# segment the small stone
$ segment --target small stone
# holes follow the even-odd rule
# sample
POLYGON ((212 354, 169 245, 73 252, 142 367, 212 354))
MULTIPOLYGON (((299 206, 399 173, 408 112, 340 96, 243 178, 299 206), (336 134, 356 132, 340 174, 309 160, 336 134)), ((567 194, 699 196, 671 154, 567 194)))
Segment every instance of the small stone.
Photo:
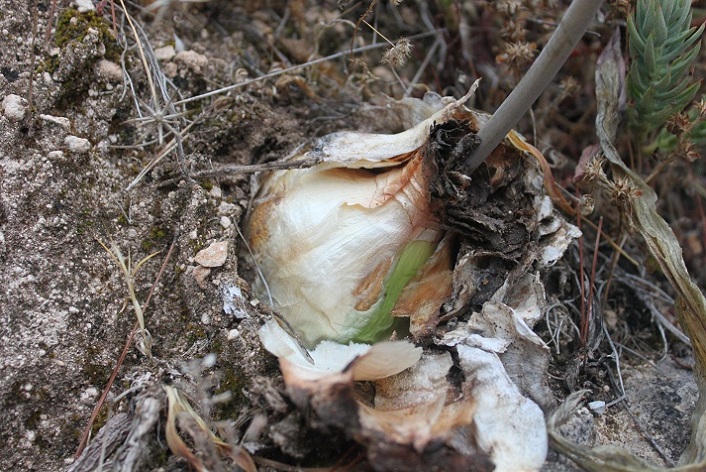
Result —
POLYGON ((175 60, 182 63, 194 72, 200 74, 204 68, 208 65, 208 59, 207 57, 192 50, 184 51, 179 53, 175 56, 175 60))
POLYGON ((231 219, 226 216, 222 216, 220 219, 220 224, 224 229, 228 229, 232 224, 231 219))
POLYGON ((74 0, 73 4, 74 3, 79 13, 83 13, 91 11, 95 11, 95 7, 93 4, 92 0, 74 0))
POLYGON ((94 387, 89 387, 82 392, 81 391, 80 397, 80 401, 84 403, 91 403, 95 400, 99 393, 97 389, 94 387))
POLYGON ((52 161, 62 161, 64 158, 64 152, 60 150, 53 150, 55 151, 51 151, 47 154, 47 158, 52 161))
POLYGON ((219 214, 224 215, 229 214, 235 212, 235 211, 238 207, 237 205, 223 201, 219 206, 218 209, 219 214))
POLYGON ((211 244, 209 247, 198 252, 194 258, 195 262, 204 267, 212 268, 221 266, 225 263, 228 253, 228 241, 222 241, 211 244))
POLYGON ((159 61, 167 61, 172 59, 176 54, 175 48, 171 45, 167 45, 162 47, 156 48, 154 51, 155 58, 159 61))
POLYGON ((228 331, 227 336, 227 340, 230 341, 231 341, 239 337, 240 337, 240 333, 238 329, 232 329, 228 331))
POLYGON ((17 95, 13 94, 9 94, 4 98, 2 103, 3 111, 5 115, 9 120, 17 122, 23 119, 25 115, 25 110, 24 99, 17 95))
POLYGON ((606 409, 606 405, 605 401, 592 401, 587 404, 589 409, 598 415, 605 413, 606 409))
POLYGON ((214 197, 217 198, 221 198, 222 196, 222 191, 220 187, 215 186, 213 187, 212 187, 209 193, 214 197))
POLYGON ((123 73, 122 69, 119 65, 114 62, 105 59, 101 59, 98 63, 96 67, 96 72, 98 76, 107 80, 111 82, 123 82, 123 73))
POLYGON ((212 269, 206 267, 200 266, 194 266, 191 272, 198 286, 203 289, 207 289, 207 279, 212 269))
POLYGON ((39 118, 47 122, 51 123, 56 124, 66 129, 70 129, 71 124, 69 119, 65 117, 49 115, 45 114, 39 114, 39 118))
POLYGON ((64 143, 71 152, 80 154, 88 152, 91 148, 91 143, 87 139, 78 137, 77 136, 69 135, 64 139, 64 143))

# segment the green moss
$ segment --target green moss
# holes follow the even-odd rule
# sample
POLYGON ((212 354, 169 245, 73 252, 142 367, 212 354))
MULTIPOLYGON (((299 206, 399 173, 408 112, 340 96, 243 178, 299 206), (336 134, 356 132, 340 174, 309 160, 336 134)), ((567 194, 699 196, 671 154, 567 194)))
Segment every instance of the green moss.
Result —
POLYGON ((199 182, 201 183, 200 184, 203 189, 207 191, 211 191, 214 186, 213 182, 210 180, 203 180, 199 182))
POLYGON ((94 385, 105 385, 108 381, 112 373, 111 369, 105 366, 99 364, 87 362, 83 364, 82 371, 85 376, 90 383, 94 385))
POLYGON ((58 47, 63 47, 73 41, 83 41, 89 29, 93 28, 98 31, 99 37, 106 49, 105 58, 114 62, 118 62, 121 54, 121 49, 113 33, 112 27, 106 19, 99 15, 94 11, 80 12, 74 8, 68 8, 62 12, 58 20, 55 36, 55 40, 58 47))
POLYGON ((147 252, 152 250, 158 246, 162 246, 166 242, 167 234, 166 230, 158 226, 153 226, 150 230, 148 235, 146 239, 142 241, 141 246, 143 250, 147 252))
POLYGON ((214 416, 218 418, 237 418, 242 412, 242 406, 247 403, 247 399, 243 393, 243 390, 246 385, 245 379, 241 372, 233 369, 222 369, 223 376, 217 388, 216 393, 222 393, 229 391, 232 395, 230 401, 218 405, 214 416))
POLYGON ((54 56, 51 56, 47 58, 39 64, 36 68, 36 72, 39 73, 47 72, 52 75, 59 67, 60 63, 60 60, 58 55, 54 56))
POLYGON ((188 322, 184 328, 184 332, 185 338, 190 345, 200 340, 206 339, 208 335, 203 325, 199 323, 195 322, 188 322))
POLYGON ((76 224, 76 229, 77 235, 81 236, 93 234, 97 228, 98 223, 95 219, 95 214, 90 208, 84 208, 79 212, 76 224))
POLYGON ((94 422, 91 427, 92 436, 95 437, 99 431, 106 423, 108 419, 108 413, 109 409, 105 403, 98 413, 94 422))

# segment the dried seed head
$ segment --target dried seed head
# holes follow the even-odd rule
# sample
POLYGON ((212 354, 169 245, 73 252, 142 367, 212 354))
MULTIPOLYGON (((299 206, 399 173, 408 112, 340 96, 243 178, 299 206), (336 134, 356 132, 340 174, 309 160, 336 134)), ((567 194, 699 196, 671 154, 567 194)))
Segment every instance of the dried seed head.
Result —
POLYGON ((605 174, 602 167, 605 160, 602 158, 594 158, 585 166, 584 179, 590 182, 593 182, 597 180, 605 180, 606 178, 605 174))
POLYGON ((701 155, 692 142, 687 139, 683 140, 680 139, 674 152, 679 157, 690 163, 694 162, 701 157, 701 155))
POLYGON ((518 0, 500 0, 496 2, 495 8, 498 12, 509 16, 513 16, 517 14, 522 5, 522 2, 518 0))
POLYGON ((630 178, 626 176, 617 176, 611 184, 612 190, 612 200, 617 203, 621 204, 625 204, 627 200, 635 196, 639 196, 642 192, 635 188, 630 178))
POLYGON ((691 127, 691 121, 686 113, 682 112, 683 113, 678 113, 669 118, 666 126, 668 131, 676 136, 680 136, 691 127))
POLYGON ((408 38, 400 38, 393 47, 384 54, 382 61, 396 67, 403 66, 411 55, 412 45, 408 38))
POLYGON ((581 86, 577 80, 573 76, 569 76, 561 80, 560 85, 560 93, 559 100, 563 100, 574 95, 579 92, 581 86))
POLYGON ((608 3, 615 8, 620 17, 625 18, 630 14, 631 9, 629 0, 612 0, 608 3))
POLYGON ((501 30, 501 34, 504 39, 509 40, 515 42, 520 42, 525 40, 527 31, 523 24, 516 22, 513 18, 508 18, 501 30))
POLYGON ((578 208, 579 211, 582 216, 587 216, 594 212, 595 205, 595 201, 591 194, 582 195, 579 201, 578 208))
POLYGON ((535 55, 537 48, 535 43, 517 42, 519 43, 507 43, 505 46, 505 52, 496 58, 497 62, 506 63, 511 66, 519 68, 532 61, 535 55))

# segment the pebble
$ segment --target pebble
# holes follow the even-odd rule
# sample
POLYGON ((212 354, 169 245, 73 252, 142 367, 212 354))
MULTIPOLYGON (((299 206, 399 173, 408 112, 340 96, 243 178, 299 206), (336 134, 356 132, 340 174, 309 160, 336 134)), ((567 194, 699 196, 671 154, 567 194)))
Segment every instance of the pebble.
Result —
POLYGON ((224 229, 228 229, 232 224, 231 219, 226 216, 221 216, 220 220, 220 224, 224 229))
POLYGON ((230 329, 227 335, 227 340, 231 341, 239 337, 240 335, 240 333, 238 329, 230 329))
POLYGON ((209 61, 207 57, 192 50, 189 50, 178 53, 175 57, 175 60, 181 62, 196 73, 199 74, 201 73, 203 68, 207 66, 209 61))
POLYGON ((211 244, 209 247, 198 252, 194 258, 195 262, 204 267, 208 267, 210 268, 222 266, 225 262, 228 254, 228 241, 222 241, 211 244))
POLYGON ((45 114, 39 114, 39 118, 45 121, 56 124, 66 129, 70 129, 71 124, 69 119, 65 117, 49 115, 45 114))
POLYGON ((75 4, 79 13, 83 13, 91 11, 95 11, 95 7, 92 0, 74 0, 74 4, 75 4))
POLYGON ((237 205, 230 203, 224 201, 219 204, 218 210, 219 214, 223 215, 231 213, 235 211, 238 207, 237 205))
POLYGON ((23 119, 25 115, 25 110, 24 99, 18 95, 12 94, 8 94, 3 100, 2 105, 4 114, 9 120, 14 121, 19 121, 23 119))
POLYGON ((97 75, 109 81, 114 82, 123 82, 123 73, 122 69, 119 65, 114 62, 105 59, 101 59, 98 63, 97 68, 97 75))
POLYGON ((87 139, 78 137, 77 136, 69 135, 64 139, 64 143, 71 152, 78 153, 84 153, 89 151, 91 147, 91 143, 87 139))
POLYGON ((606 405, 605 401, 592 401, 588 403, 588 408, 596 414, 599 415, 603 414, 606 410, 606 405))
POLYGON ((176 53, 175 48, 171 45, 167 45, 162 47, 156 48, 154 51, 155 58, 160 61, 166 61, 170 60, 174 57, 176 53))
POLYGON ((212 269, 206 267, 200 266, 195 266, 192 270, 192 274, 198 286, 203 289, 207 289, 207 279, 212 269))

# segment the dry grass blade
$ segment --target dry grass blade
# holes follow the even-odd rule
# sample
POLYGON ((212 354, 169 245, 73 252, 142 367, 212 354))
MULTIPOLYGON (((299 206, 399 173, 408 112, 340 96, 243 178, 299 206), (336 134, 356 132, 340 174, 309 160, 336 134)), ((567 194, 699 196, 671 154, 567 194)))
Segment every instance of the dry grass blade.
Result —
MULTIPOLYGON (((127 85, 126 89, 131 92, 137 115, 135 119, 127 120, 126 123, 134 123, 142 128, 146 128, 135 144, 127 147, 142 147, 153 144, 163 145, 169 136, 173 137, 159 153, 159 159, 176 150, 182 170, 184 166, 185 158, 182 142, 194 123, 185 118, 183 110, 177 110, 174 99, 179 97, 179 91, 165 75, 154 53, 147 34, 139 23, 131 17, 126 8, 125 3, 121 0, 119 10, 128 24, 134 39, 134 43, 148 83, 149 97, 149 104, 139 98, 132 78, 128 72, 128 68, 125 62, 125 54, 122 55, 122 66, 124 78, 127 85), (153 133, 157 136, 147 141, 148 136, 153 133)), ((154 160, 140 174, 140 178, 154 166, 154 160)), ((127 38, 123 35, 123 41, 127 51, 128 45, 127 38)))
POLYGON ((140 330, 140 339, 138 342, 138 349, 146 356, 151 357, 152 338, 149 332, 145 327, 144 314, 142 307, 135 293, 135 277, 140 268, 149 260, 161 252, 159 251, 153 253, 140 260, 133 269, 130 257, 125 258, 117 245, 113 243, 109 249, 102 241, 98 240, 99 243, 111 257, 116 264, 120 269, 127 285, 128 291, 128 295, 135 311, 140 330))
POLYGON ((167 422, 165 430, 167 443, 170 449, 174 454, 187 460, 190 465, 198 471, 204 471, 208 470, 203 462, 189 447, 179 434, 177 422, 180 416, 183 415, 195 424, 199 429, 201 433, 205 434, 220 453, 231 458, 237 466, 247 472, 256 472, 257 468, 252 458, 243 448, 231 445, 218 438, 210 429, 206 423, 193 409, 188 401, 180 391, 170 386, 163 386, 168 398, 168 411, 167 422))
MULTIPOLYGON (((134 327, 131 331, 121 354, 114 368, 110 378, 101 395, 83 432, 80 443, 74 456, 76 458, 80 456, 88 443, 92 427, 114 383, 120 369, 127 355, 129 348, 132 344, 136 333, 139 327, 139 322, 136 322, 134 327)), ((145 307, 149 304, 155 289, 161 278, 175 246, 174 241, 170 247, 163 263, 145 302, 145 307)), ((106 245, 100 244, 107 250, 106 245)))

